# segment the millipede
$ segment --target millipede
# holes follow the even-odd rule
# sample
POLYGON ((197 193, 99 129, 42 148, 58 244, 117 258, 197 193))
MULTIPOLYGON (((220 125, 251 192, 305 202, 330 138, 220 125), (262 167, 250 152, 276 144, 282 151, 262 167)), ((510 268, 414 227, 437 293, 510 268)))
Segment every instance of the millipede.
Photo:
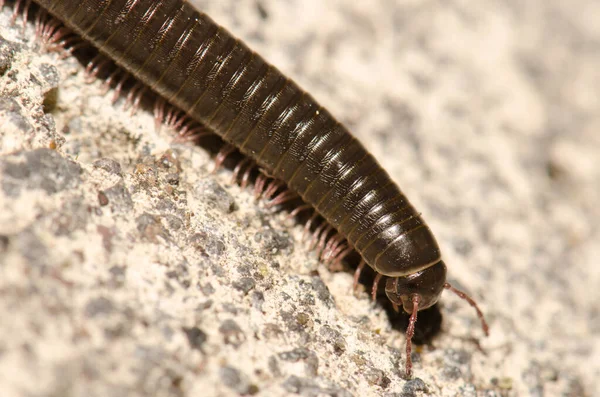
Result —
MULTIPOLYGON (((314 229, 314 239, 322 258, 329 263, 339 263, 351 252, 359 253, 361 259, 354 274, 355 290, 362 271, 368 265, 376 274, 371 292, 374 300, 381 280, 385 277, 385 293, 397 311, 401 308, 411 316, 406 332, 406 378, 412 375, 411 346, 418 311, 434 306, 444 289, 452 291, 475 308, 484 332, 488 335, 488 325, 474 300, 448 283, 446 277, 447 270, 436 239, 422 217, 378 162, 353 135, 310 95, 209 17, 183 0, 34 0, 43 9, 107 58, 89 62, 87 70, 93 76, 109 59, 138 81, 128 93, 128 101, 135 106, 146 89, 157 95, 155 112, 157 119, 177 124, 183 136, 194 138, 203 133, 204 127, 220 136, 226 144, 216 157, 217 167, 233 151, 240 151, 246 157, 234 168, 234 175, 243 174, 241 184, 248 184, 250 166, 258 167, 260 173, 255 182, 255 191, 270 197, 279 192, 270 203, 281 204, 298 195, 304 203, 293 210, 291 215, 309 208, 326 221, 314 229)), ((64 26, 46 25, 43 34, 62 47, 76 48, 64 26)), ((15 15, 20 11, 26 16, 31 0, 15 2, 15 15)), ((117 94, 123 84, 122 80, 117 83, 117 94)), ((310 229, 314 216, 305 225, 310 229)))

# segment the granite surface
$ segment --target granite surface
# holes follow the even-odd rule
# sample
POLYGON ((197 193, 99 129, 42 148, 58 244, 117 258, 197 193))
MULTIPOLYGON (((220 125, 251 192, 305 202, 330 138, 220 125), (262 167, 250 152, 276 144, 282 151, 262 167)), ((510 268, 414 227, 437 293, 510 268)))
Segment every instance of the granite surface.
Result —
POLYGON ((331 272, 302 239, 302 225, 254 198, 252 190, 231 183, 231 169, 212 173, 213 157, 204 148, 178 142, 169 128, 155 129, 152 113, 145 109, 134 115, 103 93, 100 81, 85 84, 84 67, 77 59, 46 50, 35 37, 32 24, 10 26, 10 5, 0 13, 0 390, 1 396, 288 396, 597 396, 600 388, 600 133, 600 3, 592 0, 427 1, 205 0, 196 4, 306 88, 360 138, 414 202, 436 234, 449 268, 449 279, 477 299, 490 322, 491 336, 484 338, 472 308, 448 293, 440 302, 442 332, 414 353, 414 379, 403 379, 404 338, 381 305, 371 305, 365 286, 353 296, 351 272, 331 272))

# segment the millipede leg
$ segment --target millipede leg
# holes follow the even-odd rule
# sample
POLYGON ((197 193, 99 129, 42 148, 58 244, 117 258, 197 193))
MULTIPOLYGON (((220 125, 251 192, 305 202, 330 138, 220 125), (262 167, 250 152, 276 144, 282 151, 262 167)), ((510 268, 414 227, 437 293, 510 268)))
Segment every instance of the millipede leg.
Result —
POLYGON ((247 165, 252 161, 247 157, 240 161, 239 161, 237 165, 235 166, 232 174, 231 183, 233 183, 237 182, 239 176, 242 170, 247 165))
POLYGON ((124 74, 118 82, 116 86, 115 87, 113 96, 111 100, 112 104, 114 105, 120 96, 124 85, 130 76, 128 74, 124 74))
POLYGON ((130 89, 125 98, 125 100, 123 106, 123 110, 127 110, 129 107, 133 102, 133 98, 135 94, 138 90, 142 88, 142 84, 138 82, 136 82, 134 86, 130 89))
POLYGON ((158 133, 159 132, 163 122, 165 113, 166 102, 163 98, 158 98, 155 102, 154 107, 154 111, 155 129, 158 133))
POLYGON ((443 287, 453 292, 461 298, 467 301, 476 311, 479 318, 481 322, 482 328, 486 336, 489 336, 489 327, 485 319, 483 314, 474 300, 465 293, 455 288, 448 283, 445 283, 443 287))
POLYGON ((274 206, 283 204, 299 196, 295 193, 290 190, 285 190, 269 201, 267 204, 268 207, 272 207, 274 206))
POLYGON ((136 102, 138 105, 145 90, 145 86, 138 82, 131 88, 127 95, 125 100, 124 109, 131 107, 130 115, 134 115, 137 110, 136 102))
POLYGON ((122 73, 119 69, 115 69, 108 77, 104 82, 101 89, 101 94, 104 95, 108 92, 113 81, 120 74, 118 73, 122 73))
POLYGON ((164 120, 164 124, 165 124, 170 127, 174 125, 174 121, 176 118, 177 112, 171 105, 168 109, 167 113, 164 120))
POLYGON ((95 78, 96 78, 99 71, 104 64, 108 63, 108 59, 99 54, 98 53, 95 57, 90 60, 87 64, 84 72, 85 78, 85 83, 90 83, 95 78))
POLYGON ((215 173, 221 167, 228 156, 236 150, 234 146, 227 144, 220 150, 215 159, 215 164, 214 168, 212 172, 215 173))
POLYGON ((361 273, 364 268, 366 264, 366 262, 361 257, 361 260, 354 274, 353 281, 353 292, 356 293, 361 273))
POLYGON ((45 38, 46 50, 49 52, 57 52, 64 48, 68 43, 68 37, 71 33, 68 29, 62 26, 55 24, 56 29, 52 30, 45 38))
POLYGON ((381 273, 377 273, 377 274, 373 283, 372 288, 371 294, 372 296, 372 301, 375 302, 376 300, 377 295, 378 285, 380 281, 383 276, 381 273))
POLYGON ((148 87, 144 86, 143 86, 141 90, 140 89, 133 100, 131 113, 132 115, 136 113, 139 108, 140 104, 141 101, 148 87))
POLYGON ((39 30, 35 30, 39 37, 42 43, 48 44, 52 42, 52 38, 56 33, 61 25, 55 20, 51 19, 46 19, 42 21, 39 27, 39 30))
POLYGON ((319 214, 315 212, 307 222, 306 222, 303 233, 303 240, 305 240, 309 233, 313 223, 314 223, 317 218, 318 218, 319 214))
POLYGON ((278 190, 282 187, 282 183, 280 181, 276 180, 272 180, 267 187, 264 192, 264 197, 268 200, 270 200, 277 191, 278 190))
POLYGON ((315 230, 312 236, 309 246, 312 251, 316 246, 319 240, 319 237, 323 231, 323 230, 327 228, 327 222, 322 222, 315 230))
POLYGON ((304 204, 297 207, 289 213, 288 218, 288 219, 296 217, 300 212, 310 209, 312 209, 312 207, 308 204, 304 204))
POLYGON ((210 134, 210 130, 209 132, 203 125, 198 125, 182 133, 180 133, 180 137, 179 139, 184 142, 196 141, 197 140, 202 137, 210 134))
POLYGON ((185 114, 178 111, 173 108, 173 112, 169 122, 168 121, 168 125, 172 128, 176 130, 180 130, 185 124, 188 120, 188 118, 185 114))
POLYGON ((268 177, 262 173, 260 173, 256 180, 254 187, 254 193, 255 199, 258 199, 263 194, 268 177))
POLYGON ((255 164, 250 164, 245 171, 242 176, 241 184, 240 186, 244 189, 247 187, 250 181, 251 173, 253 169, 255 164))
POLYGON ((60 56, 61 59, 64 59, 71 55, 76 51, 82 48, 84 48, 88 46, 89 45, 85 42, 76 37, 75 37, 70 41, 65 43, 64 48, 65 46, 65 51, 60 56))
POLYGON ((21 4, 21 0, 17 0, 14 6, 13 15, 12 13, 11 21, 11 25, 14 25, 18 16, 19 12, 20 4, 21 4))
POLYGON ((31 0, 27 0, 27 1, 22 13, 22 28, 25 29, 28 18, 29 8, 30 10, 31 4, 31 0))
POLYGON ((35 35, 36 37, 40 37, 40 32, 41 34, 42 27, 47 15, 46 11, 44 9, 40 9, 40 10, 37 14, 35 19, 34 26, 35 35))
POLYGON ((327 226, 322 233, 320 238, 316 247, 317 248, 317 252, 321 253, 323 250, 325 246, 325 242, 326 242, 328 236, 333 229, 331 225, 327 225, 327 226))
POLYGON ((343 243, 344 237, 341 235, 336 233, 333 237, 330 238, 325 246, 321 255, 326 264, 330 265, 335 254, 340 247, 344 245, 343 243))
POLYGON ((412 376, 412 360, 411 356, 412 350, 412 339, 414 335, 415 326, 417 319, 418 307, 421 299, 420 296, 415 294, 412 298, 413 308, 410 318, 406 333, 406 377, 409 378, 412 376))
POLYGON ((355 249, 353 247, 349 245, 343 244, 337 250, 337 251, 332 254, 332 258, 331 259, 332 263, 341 265, 342 260, 355 249))

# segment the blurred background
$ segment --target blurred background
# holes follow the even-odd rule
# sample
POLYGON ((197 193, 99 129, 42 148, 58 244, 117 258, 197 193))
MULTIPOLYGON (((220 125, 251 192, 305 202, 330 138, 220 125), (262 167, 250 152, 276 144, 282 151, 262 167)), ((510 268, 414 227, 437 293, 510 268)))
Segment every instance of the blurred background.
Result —
POLYGON ((472 308, 449 294, 440 301, 441 333, 415 354, 414 380, 401 379, 404 362, 404 338, 380 305, 372 306, 364 288, 354 297, 351 272, 330 272, 301 239, 302 227, 253 199, 251 190, 230 184, 231 171, 210 174, 212 160, 204 149, 175 142, 169 132, 155 132, 150 108, 131 116, 101 92, 100 82, 84 84, 84 64, 41 48, 32 27, 11 26, 12 2, 0 14, 0 386, 1 395, 215 395, 557 396, 595 396, 600 385, 600 234, 600 24, 600 3, 592 0, 471 1, 387 0, 352 1, 196 0, 196 5, 300 84, 337 117, 371 150, 427 220, 442 247, 450 281, 476 298, 490 322, 491 336, 484 338, 472 308))

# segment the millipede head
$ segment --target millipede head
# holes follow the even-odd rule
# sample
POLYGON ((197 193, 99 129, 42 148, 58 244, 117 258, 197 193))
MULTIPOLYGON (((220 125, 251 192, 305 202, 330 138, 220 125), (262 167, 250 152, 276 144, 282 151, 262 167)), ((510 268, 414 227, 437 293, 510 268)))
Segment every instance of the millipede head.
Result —
POLYGON ((446 267, 443 261, 439 261, 434 265, 420 271, 402 277, 388 278, 386 284, 385 293, 392 303, 403 306, 405 312, 409 313, 413 313, 413 296, 419 295, 419 311, 433 306, 438 301, 446 282, 446 267))
POLYGON ((408 327, 406 333, 406 377, 410 378, 412 374, 412 363, 411 356, 412 346, 411 341, 415 331, 415 326, 418 310, 422 310, 433 306, 438 300, 443 290, 447 289, 453 292, 461 298, 467 301, 476 311, 482 325, 485 335, 489 335, 489 327, 481 311, 474 300, 465 293, 455 288, 446 282, 446 267, 442 260, 434 265, 421 271, 402 277, 388 278, 385 290, 388 297, 394 305, 402 305, 404 311, 411 314, 408 327))

